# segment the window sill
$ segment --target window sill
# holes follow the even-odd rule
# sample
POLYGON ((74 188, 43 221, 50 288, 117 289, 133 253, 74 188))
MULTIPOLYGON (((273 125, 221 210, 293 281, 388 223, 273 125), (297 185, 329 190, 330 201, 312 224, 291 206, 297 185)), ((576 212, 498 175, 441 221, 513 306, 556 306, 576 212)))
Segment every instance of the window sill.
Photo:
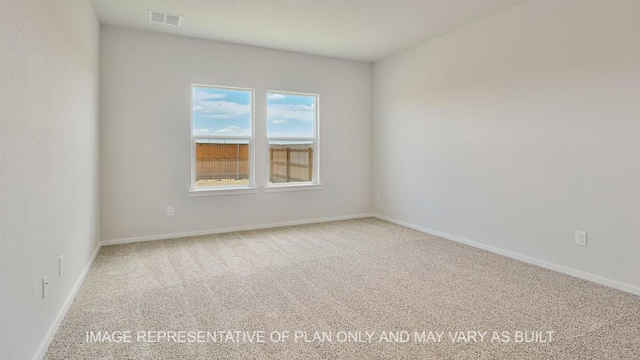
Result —
POLYGON ((322 184, 288 184, 284 185, 278 184, 276 185, 269 185, 265 187, 264 191, 265 193, 274 192, 280 192, 299 191, 322 190, 322 184))
POLYGON ((235 195, 250 194, 254 194, 258 192, 258 187, 234 187, 232 188, 208 188, 192 189, 188 191, 188 196, 191 197, 219 196, 220 195, 235 195))

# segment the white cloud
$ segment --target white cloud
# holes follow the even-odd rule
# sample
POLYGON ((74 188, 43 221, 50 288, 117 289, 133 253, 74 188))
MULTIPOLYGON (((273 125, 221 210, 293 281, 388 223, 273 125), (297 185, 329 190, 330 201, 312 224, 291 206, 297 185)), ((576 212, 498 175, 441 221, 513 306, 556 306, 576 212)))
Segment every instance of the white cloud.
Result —
POLYGON ((210 135, 211 133, 212 132, 208 129, 194 129, 194 135, 210 135))
POLYGON ((235 125, 227 125, 215 131, 207 128, 194 129, 194 135, 198 136, 199 135, 218 135, 241 136, 250 136, 250 129, 245 129, 235 125))
POLYGON ((194 112, 208 115, 205 116, 216 119, 226 119, 250 114, 252 108, 247 104, 242 104, 221 100, 219 101, 203 101, 194 105, 194 112))
POLYGON ((216 93, 213 94, 202 91, 194 91, 193 98, 194 105, 193 109, 194 113, 204 114, 208 117, 216 119, 225 119, 250 114, 251 109, 250 105, 240 104, 236 102, 222 100, 226 97, 226 94, 216 93))
POLYGON ((271 121, 271 123, 276 124, 283 124, 287 122, 285 119, 275 119, 271 121))
POLYGON ((248 129, 244 129, 238 126, 232 125, 228 125, 224 127, 219 129, 212 134, 217 135, 225 135, 246 136, 250 136, 250 130, 248 129))
POLYGON ((199 103, 205 101, 211 101, 221 99, 225 97, 227 95, 216 93, 218 94, 213 94, 200 91, 196 91, 195 93, 194 91, 193 97, 194 103, 199 103))
POLYGON ((267 97, 270 100, 280 100, 285 98, 285 96, 281 94, 271 93, 269 93, 267 97))
POLYGON ((273 104, 268 106, 268 114, 270 119, 284 119, 288 120, 313 121, 314 111, 312 106, 299 104, 273 104))

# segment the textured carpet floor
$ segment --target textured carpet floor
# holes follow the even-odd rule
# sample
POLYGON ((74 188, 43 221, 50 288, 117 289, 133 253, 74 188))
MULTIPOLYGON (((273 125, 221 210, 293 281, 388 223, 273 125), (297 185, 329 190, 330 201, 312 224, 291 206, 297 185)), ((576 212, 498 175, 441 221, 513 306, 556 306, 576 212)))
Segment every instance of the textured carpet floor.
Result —
POLYGON ((640 301, 639 297, 375 219, 360 219, 337 222, 103 247, 46 354, 47 359, 352 359, 414 358, 427 359, 640 359, 640 301), (114 331, 130 331, 130 342, 108 342, 114 331), (176 331, 174 339, 155 341, 153 331, 176 331), (245 331, 254 335, 253 341, 234 335, 230 337, 228 331, 245 331), (530 342, 519 342, 517 331, 528 331, 530 342), (87 332, 101 332, 102 342, 87 336, 87 332), (465 336, 451 341, 462 330, 465 336), (308 336, 296 340, 305 330, 308 336))

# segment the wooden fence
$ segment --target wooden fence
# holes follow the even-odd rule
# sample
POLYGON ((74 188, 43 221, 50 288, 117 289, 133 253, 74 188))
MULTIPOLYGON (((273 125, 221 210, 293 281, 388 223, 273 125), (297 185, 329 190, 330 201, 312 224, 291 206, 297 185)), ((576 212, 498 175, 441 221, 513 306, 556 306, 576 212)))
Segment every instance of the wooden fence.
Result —
POLYGON ((238 179, 248 179, 249 175, 249 153, 248 144, 226 144, 204 143, 196 143, 196 181, 203 180, 238 179))
POLYGON ((276 183, 283 182, 305 182, 313 180, 313 148, 306 144, 289 145, 270 145, 270 182, 276 183))
MULTIPOLYGON (((196 181, 205 180, 238 179, 249 179, 249 144, 230 144, 196 143, 196 181)), ((286 145, 272 144, 270 148, 269 175, 269 181, 274 183, 289 182, 305 182, 313 180, 313 148, 306 144, 290 144, 286 145)))

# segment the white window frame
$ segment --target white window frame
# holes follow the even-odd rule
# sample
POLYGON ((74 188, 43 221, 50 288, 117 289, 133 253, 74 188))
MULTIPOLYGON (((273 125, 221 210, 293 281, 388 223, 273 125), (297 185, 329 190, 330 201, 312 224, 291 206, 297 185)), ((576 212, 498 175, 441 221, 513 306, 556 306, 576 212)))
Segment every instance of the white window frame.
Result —
MULTIPOLYGON (((293 95, 314 97, 314 114, 313 137, 268 137, 268 123, 266 129, 267 136, 266 147, 266 154, 267 174, 265 192, 295 191, 300 190, 318 190, 322 189, 322 185, 320 181, 320 113, 320 95, 315 93, 307 93, 287 91, 269 90, 265 94, 267 98, 270 94, 293 95), (312 181, 306 182, 291 182, 273 183, 269 181, 270 177, 270 141, 309 141, 313 143, 313 157, 312 161, 313 167, 313 176, 312 181)), ((268 121, 268 99, 266 104, 265 116, 268 121)))
POLYGON ((191 178, 190 187, 188 193, 189 197, 220 195, 248 194, 257 193, 257 189, 255 186, 255 89, 249 88, 201 84, 192 83, 190 87, 191 93, 191 100, 190 104, 191 110, 190 124, 191 158, 191 178), (251 132, 250 136, 199 135, 194 135, 193 130, 193 89, 197 87, 234 90, 239 91, 248 91, 251 95, 251 109, 250 122, 251 132), (248 141, 249 150, 249 181, 248 185, 238 185, 202 187, 196 187, 196 140, 241 140, 248 141))

